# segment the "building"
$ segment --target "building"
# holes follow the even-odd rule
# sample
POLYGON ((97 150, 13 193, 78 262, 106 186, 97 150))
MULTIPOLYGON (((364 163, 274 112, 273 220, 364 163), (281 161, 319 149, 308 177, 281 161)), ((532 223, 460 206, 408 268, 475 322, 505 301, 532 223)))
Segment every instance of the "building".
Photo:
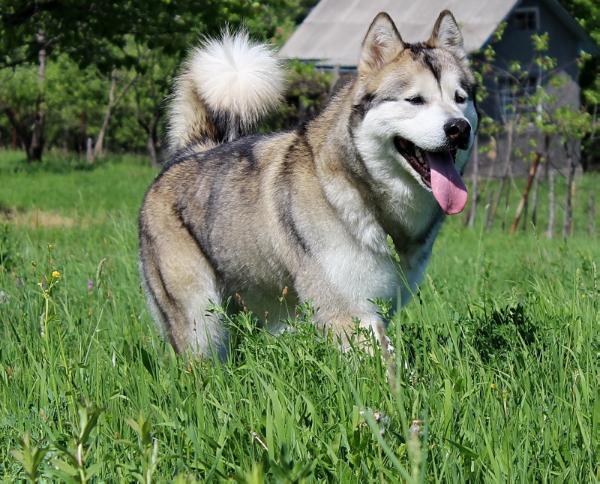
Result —
POLYGON ((292 58, 314 63, 322 68, 343 72, 355 70, 363 37, 371 20, 379 11, 386 11, 392 16, 403 39, 408 42, 426 40, 440 11, 447 9, 452 11, 462 30, 466 50, 473 56, 477 56, 494 38, 494 33, 504 21, 506 25, 502 38, 494 44, 496 55, 492 65, 493 72, 485 81, 489 96, 480 108, 493 119, 504 120, 510 117, 521 96, 525 96, 547 80, 545 74, 533 66, 534 52, 531 39, 533 33, 548 32, 550 41, 547 55, 556 59, 557 66, 553 73, 565 78, 559 94, 560 102, 580 107, 577 58, 582 50, 598 56, 600 50, 574 18, 555 0, 429 0, 425 1, 405 0, 320 0, 279 52, 283 58, 292 58), (528 76, 517 84, 509 72, 509 64, 514 61, 530 67, 528 76))

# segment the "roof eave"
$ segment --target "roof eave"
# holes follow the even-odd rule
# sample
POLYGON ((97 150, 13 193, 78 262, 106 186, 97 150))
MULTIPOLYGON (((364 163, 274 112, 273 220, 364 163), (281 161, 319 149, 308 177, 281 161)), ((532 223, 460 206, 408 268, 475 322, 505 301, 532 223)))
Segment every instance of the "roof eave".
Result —
POLYGON ((579 40, 579 49, 596 56, 600 55, 600 48, 592 38, 572 15, 566 11, 564 7, 556 0, 543 0, 552 11, 563 23, 579 40))

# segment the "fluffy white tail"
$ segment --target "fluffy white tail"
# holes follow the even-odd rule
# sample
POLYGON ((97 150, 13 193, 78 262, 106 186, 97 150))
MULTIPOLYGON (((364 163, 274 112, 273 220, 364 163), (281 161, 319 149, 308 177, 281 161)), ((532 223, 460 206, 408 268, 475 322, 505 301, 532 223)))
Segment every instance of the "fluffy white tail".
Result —
POLYGON ((226 32, 218 39, 209 39, 193 50, 176 82, 170 107, 168 135, 170 148, 174 151, 191 145, 210 146, 221 142, 234 140, 250 132, 262 116, 277 105, 282 97, 284 75, 283 70, 273 51, 266 45, 251 41, 246 32, 231 33, 226 32))

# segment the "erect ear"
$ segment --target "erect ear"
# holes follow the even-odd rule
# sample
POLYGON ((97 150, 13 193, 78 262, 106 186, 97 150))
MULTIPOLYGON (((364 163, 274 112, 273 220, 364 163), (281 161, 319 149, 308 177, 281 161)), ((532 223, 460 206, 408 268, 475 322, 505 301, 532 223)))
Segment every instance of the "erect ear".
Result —
POLYGON ((393 21, 387 13, 382 12, 377 15, 371 24, 362 44, 361 54, 358 69, 359 73, 366 73, 378 70, 397 57, 404 49, 404 44, 398 31, 393 21))
POLYGON ((463 38, 457 23, 452 13, 448 10, 444 10, 440 14, 434 26, 432 34, 427 43, 431 47, 437 47, 445 49, 453 53, 459 60, 466 60, 466 53, 464 47, 463 38))

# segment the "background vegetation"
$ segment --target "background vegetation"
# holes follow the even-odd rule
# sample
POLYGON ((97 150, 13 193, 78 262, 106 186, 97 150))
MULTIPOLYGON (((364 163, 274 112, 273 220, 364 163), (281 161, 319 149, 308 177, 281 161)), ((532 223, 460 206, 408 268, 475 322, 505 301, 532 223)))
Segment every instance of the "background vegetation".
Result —
MULTIPOLYGON (((162 163, 164 156, 165 103, 174 76, 188 48, 205 35, 215 35, 226 25, 234 29, 244 25, 254 37, 280 46, 317 0, 273 0, 266 2, 206 0, 200 3, 190 0, 172 0, 111 2, 70 0, 3 0, 0 4, 0 146, 22 150, 28 162, 40 161, 47 150, 68 154, 75 153, 92 165, 106 153, 145 153, 152 164, 162 163)), ((522 205, 509 226, 537 224, 537 212, 564 210, 568 215, 561 227, 555 224, 556 216, 551 216, 545 231, 549 237, 571 234, 572 195, 576 190, 576 174, 581 167, 592 170, 598 163, 598 107, 600 103, 599 59, 584 55, 578 60, 581 71, 582 107, 560 106, 561 68, 548 53, 548 35, 541 33, 532 36, 536 54, 529 65, 514 63, 501 73, 494 64, 494 41, 473 58, 480 81, 497 77, 509 80, 517 100, 509 117, 493 121, 483 112, 477 156, 471 164, 473 168, 472 206, 467 225, 473 226, 478 204, 488 206, 485 216, 487 229, 495 224, 498 211, 504 210, 514 184, 515 165, 531 165, 532 183, 522 194, 522 205), (554 194, 556 184, 568 187, 562 200, 550 195, 547 208, 539 208, 538 187, 554 194), (479 179, 502 178, 495 192, 482 199, 479 179), (533 74, 544 81, 532 92, 528 83, 533 74), (480 162, 491 159, 494 170, 479 169, 480 162)), ((319 72, 309 65, 290 63, 286 102, 260 127, 264 131, 292 128, 312 117, 323 107, 338 81, 337 74, 319 72)), ((563 4, 597 42, 600 35, 600 7, 592 0, 563 0, 563 4)), ((596 211, 594 194, 586 204, 591 217, 596 211)), ((491 93, 479 88, 479 104, 491 93)), ((504 29, 501 24, 495 37, 499 40, 504 29)))
MULTIPOLYGON (((68 0, 3 0, 0 4, 0 146, 24 149, 29 160, 40 160, 47 148, 87 154, 90 162, 106 151, 147 153, 154 163, 160 162, 164 123, 164 102, 178 66, 189 48, 204 35, 214 35, 227 25, 234 29, 244 24, 254 37, 281 45, 317 0, 273 0, 266 2, 239 0, 215 1, 169 0, 112 2, 68 0)), ((293 126, 316 112, 327 98, 331 87, 328 77, 306 66, 292 65, 288 102, 270 122, 268 128, 293 126)), ((593 0, 563 0, 563 4, 582 24, 594 39, 598 40, 600 9, 593 0)), ((599 105, 598 59, 582 60, 582 83, 586 108, 591 112, 599 105)))
MULTIPOLYGON (((130 1, 119 2, 60 0, 33 1, 3 0, 0 4, 0 137, 0 145, 24 149, 29 161, 41 160, 45 149, 54 148, 86 155, 90 163, 108 148, 114 152, 147 152, 154 163, 159 162, 164 121, 164 102, 177 69, 189 48, 205 36, 215 35, 227 25, 233 29, 244 26, 255 38, 281 44, 316 0, 274 0, 267 2, 254 2, 243 0, 207 0, 200 2, 190 0, 130 1)), ((309 107, 311 96, 319 97, 323 91, 320 74, 315 74, 306 82, 292 79, 290 102, 302 111, 309 107)), ((288 107, 274 124, 287 127, 302 118, 288 107)), ((291 71, 307 73, 306 67, 298 66, 291 71)))

